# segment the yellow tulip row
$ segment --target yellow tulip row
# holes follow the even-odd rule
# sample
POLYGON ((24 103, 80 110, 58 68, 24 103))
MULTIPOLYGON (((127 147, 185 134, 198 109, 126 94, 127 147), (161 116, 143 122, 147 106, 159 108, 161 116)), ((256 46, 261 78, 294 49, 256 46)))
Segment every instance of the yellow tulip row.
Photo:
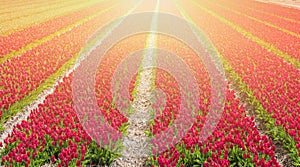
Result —
MULTIPOLYGON (((8 35, 18 30, 20 30, 45 21, 73 12, 77 10, 79 10, 95 4, 99 2, 95 0, 93 0, 81 2, 81 0, 77 0, 74 2, 73 0, 74 5, 61 8, 40 13, 23 17, 9 21, 1 23, 0 24, 0 28, 1 30, 0 35, 8 35)), ((62 4, 68 2, 59 2, 62 4)))
POLYGON ((42 3, 42 2, 46 2, 46 0, 25 0, 27 1, 23 0, 16 0, 12 1, 14 0, 8 1, 9 0, 3 1, 5 0, 1 1, 1 4, 0 11, 12 11, 8 8, 12 7, 29 6, 27 5, 42 3))
MULTIPOLYGON (((58 4, 59 0, 55 0, 48 2, 44 1, 38 2, 34 2, 30 4, 26 4, 20 3, 13 5, 15 4, 8 4, 7 7, 3 8, 0 9, 0 21, 1 23, 9 20, 12 20, 19 17, 24 17, 28 15, 46 11, 48 8, 48 10, 54 7, 55 6, 62 6, 63 3, 59 3, 58 4)), ((71 0, 67 0, 69 1, 71 0)))

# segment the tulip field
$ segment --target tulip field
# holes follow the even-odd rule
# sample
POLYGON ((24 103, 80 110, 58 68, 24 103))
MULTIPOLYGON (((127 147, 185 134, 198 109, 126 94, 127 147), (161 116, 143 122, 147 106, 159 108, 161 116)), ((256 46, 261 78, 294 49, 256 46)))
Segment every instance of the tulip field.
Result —
POLYGON ((265 167, 278 166, 300 166, 300 8, 276 3, 250 0, 84 0, 47 1, 43 0, 0 0, 0 166, 17 167, 64 166, 160 166, 164 167, 219 166, 261 166, 265 167))

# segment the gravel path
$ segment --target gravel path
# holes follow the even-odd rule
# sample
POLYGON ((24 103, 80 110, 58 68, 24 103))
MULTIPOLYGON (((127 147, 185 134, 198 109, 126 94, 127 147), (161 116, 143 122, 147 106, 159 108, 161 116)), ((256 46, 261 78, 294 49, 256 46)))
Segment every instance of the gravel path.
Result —
MULTIPOLYGON (((115 160, 111 165, 111 167, 119 167, 117 166, 126 167, 139 167, 146 166, 146 163, 149 158, 151 152, 150 145, 149 137, 145 133, 146 130, 149 130, 149 121, 151 117, 151 100, 153 95, 153 91, 152 84, 154 81, 153 68, 155 61, 155 51, 150 48, 156 48, 157 38, 156 34, 152 33, 148 35, 146 43, 145 51, 143 57, 142 65, 142 69, 140 73, 140 80, 138 81, 136 97, 133 102, 132 106, 135 111, 133 114, 130 114, 128 119, 130 124, 127 130, 128 136, 124 137, 123 144, 125 148, 122 153, 122 157, 115 160)), ((158 0, 156 4, 155 11, 156 14, 153 15, 152 22, 150 27, 152 32, 156 30, 157 25, 157 21, 159 6, 159 0, 158 0)))
POLYGON ((153 69, 147 69, 140 73, 141 77, 138 86, 137 95, 134 101, 132 106, 135 111, 134 113, 129 115, 129 122, 130 124, 127 130, 128 136, 124 137, 123 143, 125 147, 122 153, 122 157, 115 160, 111 167, 115 167, 122 166, 120 167, 142 166, 146 166, 146 161, 147 161, 151 151, 149 145, 150 144, 149 139, 144 132, 149 129, 149 124, 151 105, 151 82, 153 79, 153 69))

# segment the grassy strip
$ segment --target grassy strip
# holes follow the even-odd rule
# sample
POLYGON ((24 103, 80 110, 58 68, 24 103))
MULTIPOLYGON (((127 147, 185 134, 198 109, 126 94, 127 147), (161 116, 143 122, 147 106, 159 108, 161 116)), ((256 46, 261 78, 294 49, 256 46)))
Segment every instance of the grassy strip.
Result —
POLYGON ((208 13, 213 16, 219 20, 232 28, 246 37, 257 43, 261 46, 268 50, 270 52, 285 60, 287 62, 293 65, 295 68, 300 69, 300 61, 290 56, 289 54, 285 53, 279 49, 278 49, 273 45, 272 44, 265 41, 256 36, 242 28, 236 25, 223 17, 204 7, 199 4, 193 0, 191 0, 193 4, 202 10, 208 13))
MULTIPOLYGON (((256 115, 259 119, 263 120, 267 129, 266 133, 272 136, 274 140, 275 140, 279 141, 283 143, 283 147, 287 149, 289 153, 289 156, 294 160, 293 164, 296 166, 300 166, 300 160, 299 153, 296 147, 296 143, 294 139, 285 131, 284 127, 275 125, 276 121, 277 120, 272 117, 272 115, 265 110, 262 105, 256 97, 252 91, 246 83, 244 83, 240 75, 235 72, 233 68, 228 61, 224 59, 220 53, 216 49, 217 56, 221 61, 226 73, 226 77, 234 83, 236 84, 240 91, 246 95, 246 100, 254 107, 256 115)), ((180 8, 185 18, 194 25, 196 25, 193 21, 182 8, 180 8)), ((201 37, 207 45, 208 47, 211 42, 200 33, 197 31, 197 35, 201 36, 201 37)), ((213 49, 215 48, 211 48, 209 49, 213 49)))
MULTIPOLYGON (((37 99, 40 94, 45 90, 49 88, 52 88, 53 86, 57 81, 60 77, 64 76, 65 72, 71 68, 76 64, 78 58, 83 54, 88 52, 90 48, 96 44, 99 40, 102 37, 111 29, 114 24, 113 25, 107 28, 104 32, 100 34, 86 45, 89 47, 85 47, 85 49, 75 55, 63 65, 53 74, 48 77, 43 83, 39 85, 39 87, 30 92, 30 94, 15 103, 8 109, 3 111, 1 120, 0 121, 0 132, 4 130, 5 129, 4 125, 7 120, 11 117, 22 111, 25 107, 32 103, 33 101, 37 99)), ((109 10, 110 8, 103 11, 99 12, 99 14, 109 10)))
POLYGON ((17 51, 13 51, 10 53, 6 55, 1 59, 0 60, 0 64, 1 64, 9 59, 13 58, 26 52, 26 51, 36 47, 52 39, 57 36, 65 33, 72 30, 74 28, 92 19, 100 14, 102 14, 119 5, 120 3, 120 2, 110 7, 93 14, 78 21, 50 35, 31 43, 23 47, 17 51))

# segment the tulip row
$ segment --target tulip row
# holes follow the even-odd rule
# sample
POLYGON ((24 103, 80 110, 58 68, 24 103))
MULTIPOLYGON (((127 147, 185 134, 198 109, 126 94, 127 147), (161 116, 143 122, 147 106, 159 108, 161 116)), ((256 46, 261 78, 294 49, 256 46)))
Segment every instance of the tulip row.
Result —
POLYGON ((46 163, 58 164, 56 166, 77 166, 84 165, 88 163, 95 163, 106 164, 111 162, 113 157, 116 156, 98 146, 85 131, 78 120, 73 108, 72 103, 71 85, 72 81, 70 77, 64 79, 62 83, 60 83, 53 94, 49 95, 43 104, 39 105, 38 109, 32 111, 27 121, 24 121, 16 126, 11 135, 8 136, 4 141, 5 146, 1 153, 2 160, 1 164, 7 166, 40 166, 46 163))
MULTIPOLYGON (((293 20, 291 20, 287 18, 277 17, 273 15, 271 15, 267 13, 262 13, 259 11, 254 10, 251 8, 246 8, 239 3, 239 4, 233 1, 218 1, 218 4, 223 6, 225 7, 229 7, 233 10, 236 11, 241 12, 246 15, 250 17, 253 17, 264 22, 272 24, 278 27, 280 27, 286 29, 295 33, 300 34, 299 26, 300 24, 300 20, 297 22, 293 20)), ((286 12, 284 13, 281 14, 290 14, 286 12)), ((275 6, 273 7, 277 8, 280 6, 275 6)), ((298 12, 298 16, 299 14, 300 12, 298 12)))
MULTIPOLYGON (((113 96, 113 93, 117 93, 114 95, 120 96, 117 85, 119 84, 123 84, 123 78, 117 78, 115 85, 111 82, 114 76, 117 68, 120 64, 123 59, 127 56, 135 51, 144 49, 144 41, 146 41, 146 37, 145 33, 140 35, 136 35, 121 41, 112 47, 110 52, 105 55, 105 58, 102 59, 97 70, 95 81, 95 86, 96 96, 98 100, 98 106, 104 111, 103 114, 110 117, 107 119, 112 121, 111 122, 112 127, 119 127, 126 122, 127 122, 127 115, 126 111, 121 111, 124 113, 120 113, 118 106, 115 103, 115 101, 118 97, 113 96), (107 106, 111 107, 112 103, 115 108, 110 110, 105 107, 107 106), (110 69, 107 68, 110 67, 110 69)), ((128 90, 130 92, 130 96, 127 102, 132 102, 133 100, 132 92, 134 91, 134 87, 139 83, 136 82, 137 76, 136 74, 133 78, 129 78, 131 81, 128 90)), ((119 77, 133 77, 124 75, 119 77)), ((120 109, 125 109, 124 107, 120 109)), ((125 69, 121 70, 124 71, 125 69)))
POLYGON ((294 8, 291 8, 287 9, 287 7, 271 3, 265 3, 257 1, 248 1, 250 0, 239 2, 241 1, 236 0, 232 0, 232 1, 237 3, 238 2, 243 6, 251 8, 261 12, 264 12, 285 18, 298 22, 300 21, 299 10, 294 8), (288 9, 288 13, 287 11, 288 9))
MULTIPOLYGON (((57 1, 54 1, 47 4, 43 4, 43 3, 37 5, 37 4, 33 5, 32 3, 33 7, 29 6, 26 6, 20 9, 21 11, 16 12, 16 9, 13 9, 9 11, 1 10, 0 11, 3 15, 1 15, 0 20, 1 23, 29 16, 41 13, 47 13, 47 12, 56 8, 64 8, 67 6, 71 6, 75 4, 73 3, 72 3, 69 1, 68 1, 61 3, 57 3, 57 1)), ((80 1, 79 1, 75 3, 80 3, 80 1)), ((9 8, 13 8, 15 7, 11 7, 9 8)))
POLYGON ((156 70, 155 85, 156 89, 158 89, 164 92, 165 96, 166 99, 161 99, 165 97, 159 97, 157 93, 155 99, 153 103, 153 109, 155 109, 155 119, 154 119, 150 128, 151 133, 154 135, 161 133, 163 130, 167 129, 171 122, 175 120, 179 110, 180 106, 180 99, 181 101, 180 95, 179 86, 176 82, 175 78, 174 78, 168 73, 159 69, 156 70), (164 108, 160 107, 164 106, 164 108))
MULTIPOLYGON (((9 166, 33 166, 40 165, 51 162, 61 166, 73 166, 85 165, 89 163, 109 164, 116 155, 104 150, 97 146, 85 132, 76 115, 72 100, 72 74, 68 77, 64 78, 63 82, 59 84, 54 93, 48 96, 44 102, 37 109, 32 112, 27 121, 24 121, 16 127, 12 134, 5 141, 5 147, 2 153, 2 164, 9 166)), ((267 165, 272 166, 278 165, 274 156, 274 147, 271 141, 266 136, 261 137, 254 125, 253 118, 248 118, 243 107, 239 105, 239 101, 235 99, 233 92, 227 92, 227 101, 225 106, 224 115, 213 134, 206 142, 199 143, 199 130, 203 125, 209 106, 209 82, 208 75, 204 68, 201 64, 201 60, 192 52, 187 52, 187 48, 182 46, 175 40, 170 43, 166 42, 161 43, 173 45, 160 46, 179 53, 192 69, 197 79, 201 92, 201 106, 202 114, 197 116, 197 120, 189 132, 177 146, 162 154, 153 157, 151 164, 163 166, 167 164, 172 166, 178 164, 198 164, 213 165, 220 164, 228 166, 238 161, 241 165, 254 164, 263 166, 267 165)), ((123 57, 135 50, 144 46, 140 40, 131 38, 114 47, 103 59, 97 72, 96 81, 97 85, 96 94, 102 113, 108 121, 111 120, 111 126, 117 128, 123 125, 127 121, 113 107, 111 94, 106 85, 110 84, 113 69, 119 64, 123 57), (124 52, 120 52, 120 48, 124 49, 124 52)), ((177 106, 178 102, 178 90, 174 79, 169 75, 157 69, 156 78, 157 87, 167 92, 168 88, 174 87, 168 94, 168 98, 166 110, 159 116, 160 120, 171 120, 174 110, 172 102, 177 106)), ((167 127, 166 126, 156 126, 158 132, 167 127)))
MULTIPOLYGON (((255 125, 253 117, 248 117, 244 108, 234 94, 234 91, 227 89, 226 101, 223 113, 219 122, 211 135, 207 140, 201 141, 201 130, 206 120, 209 109, 211 97, 209 96, 210 90, 209 76, 199 57, 187 47, 175 40, 162 36, 158 38, 159 46, 172 52, 181 57, 188 65, 191 68, 199 86, 200 98, 200 111, 196 116, 196 120, 190 130, 178 144, 167 151, 153 156, 148 164, 154 166, 191 166, 195 165, 214 166, 228 166, 232 165, 249 166, 279 166, 276 160, 274 153, 275 147, 270 139, 263 135, 261 137, 255 125)), ((172 102, 173 97, 175 101, 172 103, 173 108, 167 104, 162 115, 158 116, 159 120, 167 120, 160 126, 154 126, 154 133, 164 130, 170 125, 169 121, 177 111, 180 104, 180 99, 178 102, 178 96, 177 83, 172 77, 165 73, 157 70, 157 87, 164 89, 171 98, 167 102, 172 102)))
MULTIPOLYGON (((77 166, 90 164, 109 165, 118 154, 105 150, 90 137, 85 130, 91 127, 84 127, 84 121, 78 119, 78 114, 74 109, 74 104, 72 91, 75 89, 72 87, 73 77, 73 72, 69 76, 64 78, 56 88, 54 93, 50 95, 45 99, 44 103, 39 105, 38 108, 32 111, 27 121, 24 121, 16 126, 12 134, 6 138, 4 144, 5 146, 1 153, 3 165, 12 166, 35 166, 45 164, 50 162, 59 166, 77 166)), ((138 35, 124 40, 113 46, 105 55, 99 64, 95 77, 96 83, 95 93, 98 105, 101 113, 113 128, 124 132, 127 119, 118 110, 113 103, 113 99, 110 85, 113 77, 113 73, 117 66, 122 60, 126 56, 133 51, 143 49, 146 35, 138 35)), ((88 66, 90 62, 84 60, 81 65, 88 66)), ((97 54, 97 49, 90 54, 97 54)), ((94 128, 99 123, 95 122, 94 128)), ((92 121, 92 118, 86 118, 92 121)), ((109 138, 107 140, 114 140, 109 138)))
MULTIPOLYGON (((31 8, 40 7, 43 5, 50 2, 43 1, 39 2, 35 2, 33 0, 31 4, 22 3, 15 3, 17 2, 13 3, 7 3, 3 2, 1 7, 0 9, 0 13, 2 14, 13 13, 18 11, 19 10, 26 10, 31 8)), ((0 15, 0 20, 5 19, 5 17, 1 16, 0 15)), ((58 1, 54 1, 52 2, 56 2, 58 1)), ((26 2, 28 3, 28 1, 26 2)))
POLYGON ((1 108, 3 111, 1 123, 6 120, 11 116, 15 114, 37 97, 44 89, 52 85, 58 77, 64 74, 65 70, 73 66, 79 55, 77 54, 88 38, 92 34, 102 25, 112 19, 111 15, 107 12, 113 8, 114 14, 116 16, 124 14, 123 11, 132 6, 132 4, 128 4, 125 6, 119 7, 115 7, 116 5, 103 11, 96 13, 92 18, 84 20, 78 26, 73 28, 72 30, 53 38, 53 39, 35 48, 24 53, 21 57, 17 57, 3 63, 1 67, 1 76, 3 76, 2 84, 3 88, 1 91, 1 108))
MULTIPOLYGON (((282 27, 277 26, 265 21, 259 20, 257 17, 257 12, 250 12, 254 16, 249 16, 244 13, 244 10, 240 11, 236 11, 234 7, 227 4, 220 3, 220 6, 218 1, 214 2, 218 5, 216 5, 206 1, 196 1, 200 4, 208 8, 213 12, 223 15, 221 16, 236 25, 255 36, 267 42, 274 47, 280 49, 284 53, 286 53, 299 61, 300 59, 300 52, 299 48, 300 38, 300 34, 292 31, 287 30, 282 27), (280 40, 278 40, 278 36, 280 36, 280 40)), ((299 27, 299 24, 296 26, 290 23, 285 26, 292 27, 299 27)), ((299 13, 300 15, 300 10, 299 13)))
MULTIPOLYGON (((9 9, 8 8, 8 7, 12 7, 12 6, 16 7, 20 7, 23 6, 21 7, 27 6, 33 4, 37 5, 38 4, 43 2, 41 1, 34 0, 32 1, 3 1, 3 3, 1 4, 3 4, 0 9, 6 12, 11 10, 9 9), (7 10, 4 10, 5 9, 7 10)), ((14 9, 13 7, 12 9, 14 9)))
MULTIPOLYGON (((191 69, 198 85, 200 97, 199 101, 200 109, 195 115, 195 121, 183 139, 173 147, 162 153, 153 155, 148 165, 157 166, 191 166, 195 165, 214 166, 279 166, 274 154, 275 147, 267 136, 260 134, 255 126, 253 117, 248 117, 244 107, 227 84, 225 101, 225 105, 221 118, 210 136, 205 141, 201 140, 201 133, 205 126, 211 104, 211 95, 210 75, 199 57, 184 44, 172 38, 162 35, 158 35, 158 46, 179 55, 191 69)), ((4 148, 0 153, 2 166, 37 166, 52 162, 58 166, 77 166, 91 164, 109 165, 117 155, 100 147, 90 136, 96 134, 88 134, 85 130, 96 130, 97 119, 94 112, 86 114, 91 117, 88 122, 82 120, 74 110, 74 97, 72 85, 74 79, 72 73, 56 87, 55 92, 47 97, 45 101, 32 111, 28 119, 15 127, 12 134, 5 139, 4 148)), ((244 43, 241 35, 221 24, 214 18, 191 5, 185 3, 192 15, 201 20, 199 26, 205 30, 222 53, 226 70, 232 72, 229 63, 225 64, 228 60, 252 89, 257 84, 254 98, 264 102, 263 107, 275 104, 269 104, 273 92, 269 93, 260 87, 266 88, 268 78, 262 77, 259 83, 255 77, 262 75, 271 76, 263 72, 264 68, 258 66, 261 60, 253 59, 251 49, 246 57, 241 51, 241 57, 234 57, 234 51, 246 49, 242 44, 247 44, 255 51, 265 54, 264 50, 258 45, 253 42, 244 43), (250 68, 244 59, 249 59, 254 65, 254 69, 250 68), (227 39, 236 39, 240 45, 236 45, 227 39), (250 75, 252 71, 256 72, 254 78, 250 75), (213 28, 210 24, 219 25, 213 28), (223 31, 230 34, 222 34, 223 31)), ((127 120, 115 106, 110 84, 115 70, 125 56, 144 47, 145 36, 129 37, 114 46, 103 58, 96 74, 96 99, 101 113, 105 119, 115 130, 122 132, 126 131, 127 120)), ((158 109, 156 118, 150 128, 152 135, 158 135, 172 125, 178 114, 181 98, 179 85, 173 76, 159 69, 155 73, 155 86, 166 93, 166 107, 162 110, 158 109)), ((75 62, 77 56, 71 56, 78 52, 77 46, 84 44, 80 42, 68 44, 60 42, 60 38, 69 42, 73 39, 72 35, 81 40, 82 36, 91 34, 92 30, 76 27, 68 37, 64 34, 40 46, 47 48, 53 47, 53 43, 59 43, 63 46, 70 46, 68 52, 62 47, 62 53, 68 54, 61 57, 61 62, 67 61, 70 65, 75 62), (73 54, 73 46, 76 47, 73 54)), ((280 63, 283 68, 279 68, 271 78, 281 77, 284 68, 293 71, 287 77, 292 83, 286 81, 286 89, 295 91, 299 80, 292 80, 293 75, 298 75, 293 67, 288 65, 270 53, 266 53, 266 63, 280 63)), ((58 67, 63 66, 57 60, 48 62, 49 69, 38 68, 44 76, 37 76, 36 80, 28 78, 32 81, 40 82, 49 70, 56 75, 58 67)), ((271 118, 267 116, 262 107, 261 115, 263 119, 268 118, 267 121, 278 120, 282 118, 271 118)), ((35 61, 47 64, 41 60, 48 60, 47 53, 35 61)), ((41 73, 32 73, 34 67, 28 64, 30 68, 26 75, 37 75, 41 73)), ((135 76, 129 88, 130 92, 134 91, 135 76)), ((83 24, 91 29, 95 28, 88 23, 95 23, 91 21, 83 24)), ((288 111, 294 118, 299 117, 296 112, 288 111)), ((295 120, 290 120, 289 126, 297 126, 295 120)), ((6 67, 3 77, 7 75, 11 67, 6 67)), ((172 136, 165 136, 166 141, 173 141, 172 136)), ((241 79, 238 75, 230 77, 233 80, 241 79)), ((286 117, 279 122, 275 124, 285 124, 286 117)), ((82 61, 83 67, 87 67, 89 62, 82 61)), ((20 83, 20 87, 13 90, 26 89, 20 83)), ((114 142, 117 138, 104 138, 114 142)), ((25 60, 34 61, 33 57, 29 57, 25 60)), ((276 137, 278 131, 270 132, 276 137)), ((297 135, 294 131, 290 131, 290 135, 297 135)), ((281 92, 283 97, 290 94, 281 92)), ((170 60, 170 66, 174 66, 174 62, 170 60)), ((1 80, 4 84, 8 79, 1 80)), ((10 73, 11 77, 18 75, 10 73)), ((240 91, 250 91, 246 88, 240 91)), ((168 144, 163 142, 156 145, 168 144)), ((17 64, 23 68, 24 64, 17 64)), ((15 84, 16 79, 10 81, 15 84)), ((86 85, 85 82, 78 86, 86 85)), ((288 100, 286 105, 291 105, 288 100)), ((53 50, 50 54, 56 54, 53 50)), ((23 55, 20 59, 27 57, 23 55)), ((133 101, 133 96, 129 99, 133 101)), ((297 105, 294 110, 298 110, 297 105)), ((15 66, 14 71, 18 70, 15 66)), ((276 83, 281 82, 277 79, 276 83)), ((158 151, 153 150, 154 154, 158 151)), ((93 53, 97 53, 96 49, 93 53)))
POLYGON ((154 155, 151 159, 151 165, 156 166, 191 166, 195 165, 214 166, 233 166, 237 165, 242 166, 279 166, 274 154, 275 148, 271 140, 264 136, 261 137, 254 124, 254 118, 248 118, 245 114, 244 108, 238 104, 239 102, 235 97, 233 92, 227 91, 227 100, 225 108, 226 112, 224 112, 218 125, 212 134, 207 140, 200 142, 200 131, 206 121, 205 116, 198 116, 197 120, 187 135, 182 140, 179 144, 167 151, 158 155, 154 155))
POLYGON ((89 1, 84 4, 78 3, 80 4, 69 5, 71 6, 65 7, 57 8, 57 10, 51 11, 47 11, 44 13, 39 13, 31 15, 29 15, 26 17, 22 17, 10 20, 8 20, 0 22, 1 28, 1 35, 7 35, 12 33, 16 31, 17 30, 23 29, 31 26, 35 24, 37 24, 56 17, 64 15, 68 13, 76 11, 83 8, 89 7, 89 6, 97 4, 97 2, 95 1, 89 1))
POLYGON ((3 36, 0 40, 1 40, 0 50, 0 58, 4 58, 8 59, 12 55, 16 55, 30 49, 35 46, 42 43, 48 36, 52 34, 57 36, 63 33, 64 28, 68 26, 71 30, 74 27, 70 26, 90 15, 95 13, 104 7, 107 7, 104 5, 110 5, 105 3, 106 4, 100 4, 92 7, 84 8, 81 10, 53 19, 44 22, 15 32, 7 36, 3 36), (31 33, 33 32, 40 32, 38 33, 31 33))
POLYGON ((186 8, 194 8, 192 9, 198 13, 188 12, 195 22, 210 38, 222 56, 224 67, 226 64, 227 71, 232 74, 232 79, 241 89, 241 91, 247 94, 247 99, 257 111, 258 116, 265 121, 269 132, 275 140, 280 140, 287 149, 294 161, 294 164, 299 164, 300 161, 299 156, 300 152, 299 145, 300 130, 298 124, 296 123, 300 116, 298 112, 300 108, 299 103, 300 98, 297 93, 300 89, 299 71, 289 64, 288 64, 278 57, 261 46, 255 41, 241 35, 241 33, 235 29, 234 25, 224 21, 221 16, 200 5, 196 7, 192 5, 187 5, 186 8), (210 25, 216 25, 213 27, 210 25))

